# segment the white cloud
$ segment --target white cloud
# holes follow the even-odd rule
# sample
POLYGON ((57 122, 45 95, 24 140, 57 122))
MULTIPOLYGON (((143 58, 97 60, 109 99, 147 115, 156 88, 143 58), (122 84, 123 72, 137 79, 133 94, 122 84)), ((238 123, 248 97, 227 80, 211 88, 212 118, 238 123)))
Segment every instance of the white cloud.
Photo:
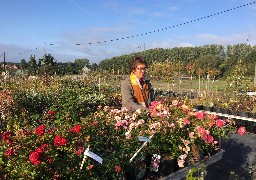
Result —
POLYGON ((108 9, 115 10, 121 9, 120 8, 121 4, 117 1, 109 1, 105 3, 104 2, 103 6, 108 9))
POLYGON ((143 15, 148 14, 147 9, 143 8, 131 7, 133 8, 130 8, 129 12, 132 14, 145 14, 143 15))
POLYGON ((255 11, 256 9, 256 5, 253 5, 249 7, 251 9, 255 11))
POLYGON ((228 36, 223 36, 211 34, 204 33, 206 34, 199 34, 195 36, 201 41, 204 42, 209 42, 206 44, 210 44, 213 43, 225 45, 232 44, 242 43, 246 43, 246 39, 248 38, 248 34, 232 34, 228 36))
POLYGON ((206 45, 207 44, 219 44, 223 45, 243 43, 249 43, 252 45, 256 45, 256 33, 231 34, 227 35, 209 34, 211 33, 193 34, 184 35, 180 36, 174 35, 168 39, 159 39, 150 41, 144 36, 140 38, 146 38, 146 41, 139 39, 134 38, 116 41, 115 37, 113 42, 110 42, 108 37, 111 33, 109 35, 105 35, 109 33, 100 33, 106 31, 108 32, 115 31, 115 29, 107 29, 103 29, 99 29, 99 32, 95 34, 92 34, 87 31, 81 32, 74 32, 66 34, 57 42, 51 46, 47 45, 38 49, 33 49, 32 52, 29 48, 20 46, 7 44, 0 44, 0 50, 7 52, 6 57, 7 62, 19 62, 23 58, 29 61, 30 55, 35 55, 37 59, 43 57, 45 48, 46 52, 52 54, 58 62, 62 62, 73 61, 78 58, 88 58, 91 63, 96 62, 98 63, 99 61, 104 59, 140 51, 144 50, 144 41, 145 43, 145 49, 162 48, 186 47, 206 45), (250 38, 247 42, 248 34, 250 34, 250 38), (109 40, 106 43, 102 42, 103 40, 109 40), (93 42, 93 44, 88 44, 88 42, 93 42), (101 42, 101 43, 97 43, 97 41, 101 41, 101 42), (76 45, 76 43, 80 43, 80 45, 76 45))
POLYGON ((167 9, 171 11, 178 11, 180 9, 176 6, 171 5, 171 7, 170 5, 167 9))

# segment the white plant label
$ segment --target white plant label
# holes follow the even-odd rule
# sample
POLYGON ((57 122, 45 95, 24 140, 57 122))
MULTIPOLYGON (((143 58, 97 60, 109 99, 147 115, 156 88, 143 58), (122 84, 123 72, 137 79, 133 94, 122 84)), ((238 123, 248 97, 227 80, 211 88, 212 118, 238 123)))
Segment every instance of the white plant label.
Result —
POLYGON ((90 151, 85 151, 84 154, 86 156, 88 156, 95 160, 101 164, 102 164, 103 160, 103 159, 94 153, 90 151))
POLYGON ((142 136, 138 136, 139 140, 140 141, 145 142, 146 141, 150 141, 150 139, 146 137, 142 136))

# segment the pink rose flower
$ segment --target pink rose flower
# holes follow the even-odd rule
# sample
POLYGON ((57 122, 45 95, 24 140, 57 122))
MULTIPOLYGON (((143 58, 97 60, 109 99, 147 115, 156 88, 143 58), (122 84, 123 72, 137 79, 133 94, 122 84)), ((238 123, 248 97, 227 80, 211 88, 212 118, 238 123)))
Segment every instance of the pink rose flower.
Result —
POLYGON ((79 157, 84 151, 84 147, 79 147, 79 148, 76 152, 76 153, 79 157))
POLYGON ((207 139, 207 141, 208 143, 212 143, 214 140, 213 136, 209 135, 207 139))
POLYGON ((216 120, 216 126, 219 127, 223 127, 224 124, 225 126, 225 121, 224 121, 220 119, 216 120))
POLYGON ((115 166, 115 172, 120 173, 122 169, 120 166, 115 166))
POLYGON ((198 111, 200 112, 196 112, 196 117, 201 120, 203 120, 206 114, 207 113, 202 112, 204 111, 198 111))
POLYGON ((190 124, 190 122, 188 118, 184 118, 184 123, 186 124, 190 124))
POLYGON ((92 163, 89 167, 89 169, 93 169, 94 167, 94 165, 92 163))
POLYGON ((244 135, 246 132, 246 128, 242 126, 238 129, 237 133, 240 135, 244 135))

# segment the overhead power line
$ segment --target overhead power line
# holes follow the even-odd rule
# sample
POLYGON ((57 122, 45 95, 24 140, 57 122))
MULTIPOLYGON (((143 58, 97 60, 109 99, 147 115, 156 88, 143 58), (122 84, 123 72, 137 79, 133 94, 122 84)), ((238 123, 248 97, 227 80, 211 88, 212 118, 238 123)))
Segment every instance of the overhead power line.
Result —
MULTIPOLYGON (((209 15, 199 18, 193 20, 178 24, 171 26, 156 30, 152 31, 139 34, 125 37, 119 38, 117 38, 110 40, 110 42, 121 40, 132 38, 136 37, 150 34, 165 30, 166 30, 180 26, 184 25, 198 21, 208 18, 225 13, 238 9, 244 7, 251 5, 256 3, 254 0, 253 2, 249 3, 239 6, 229 9, 219 12, 209 15)), ((98 41, 97 43, 104 43, 109 42, 105 40, 106 41, 100 41, 102 42, 98 41)), ((95 43, 89 42, 88 44, 97 44, 95 43)))
MULTIPOLYGON (((214 16, 220 15, 234 10, 248 6, 256 3, 256 1, 253 1, 253 2, 242 5, 229 9, 212 14, 206 16, 182 23, 167 27, 151 31, 135 35, 128 36, 119 38, 115 38, 108 41, 106 40, 102 41, 92 42, 86 43, 90 45, 94 44, 97 44, 111 42, 133 38, 145 35, 149 35, 153 33, 155 33, 166 30, 180 26, 184 25, 198 21, 205 19, 210 18, 214 16)), ((18 54, 24 54, 30 52, 31 52, 40 48, 41 47, 37 47, 31 50, 25 51, 23 53, 21 52, 18 54)), ((48 45, 55 45, 51 43, 45 43, 43 47, 45 52, 45 46, 48 45)), ((77 43, 74 45, 83 45, 83 43, 77 43)), ((0 56, 1 57, 3 54, 0 56)))

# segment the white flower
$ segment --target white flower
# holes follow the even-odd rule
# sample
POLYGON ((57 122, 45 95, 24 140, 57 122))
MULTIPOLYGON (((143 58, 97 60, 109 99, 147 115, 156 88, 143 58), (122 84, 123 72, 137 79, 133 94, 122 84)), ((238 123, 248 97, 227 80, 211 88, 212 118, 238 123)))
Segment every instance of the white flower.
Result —
POLYGON ((137 108, 136 113, 141 114, 141 110, 139 108, 138 110, 137 108))

